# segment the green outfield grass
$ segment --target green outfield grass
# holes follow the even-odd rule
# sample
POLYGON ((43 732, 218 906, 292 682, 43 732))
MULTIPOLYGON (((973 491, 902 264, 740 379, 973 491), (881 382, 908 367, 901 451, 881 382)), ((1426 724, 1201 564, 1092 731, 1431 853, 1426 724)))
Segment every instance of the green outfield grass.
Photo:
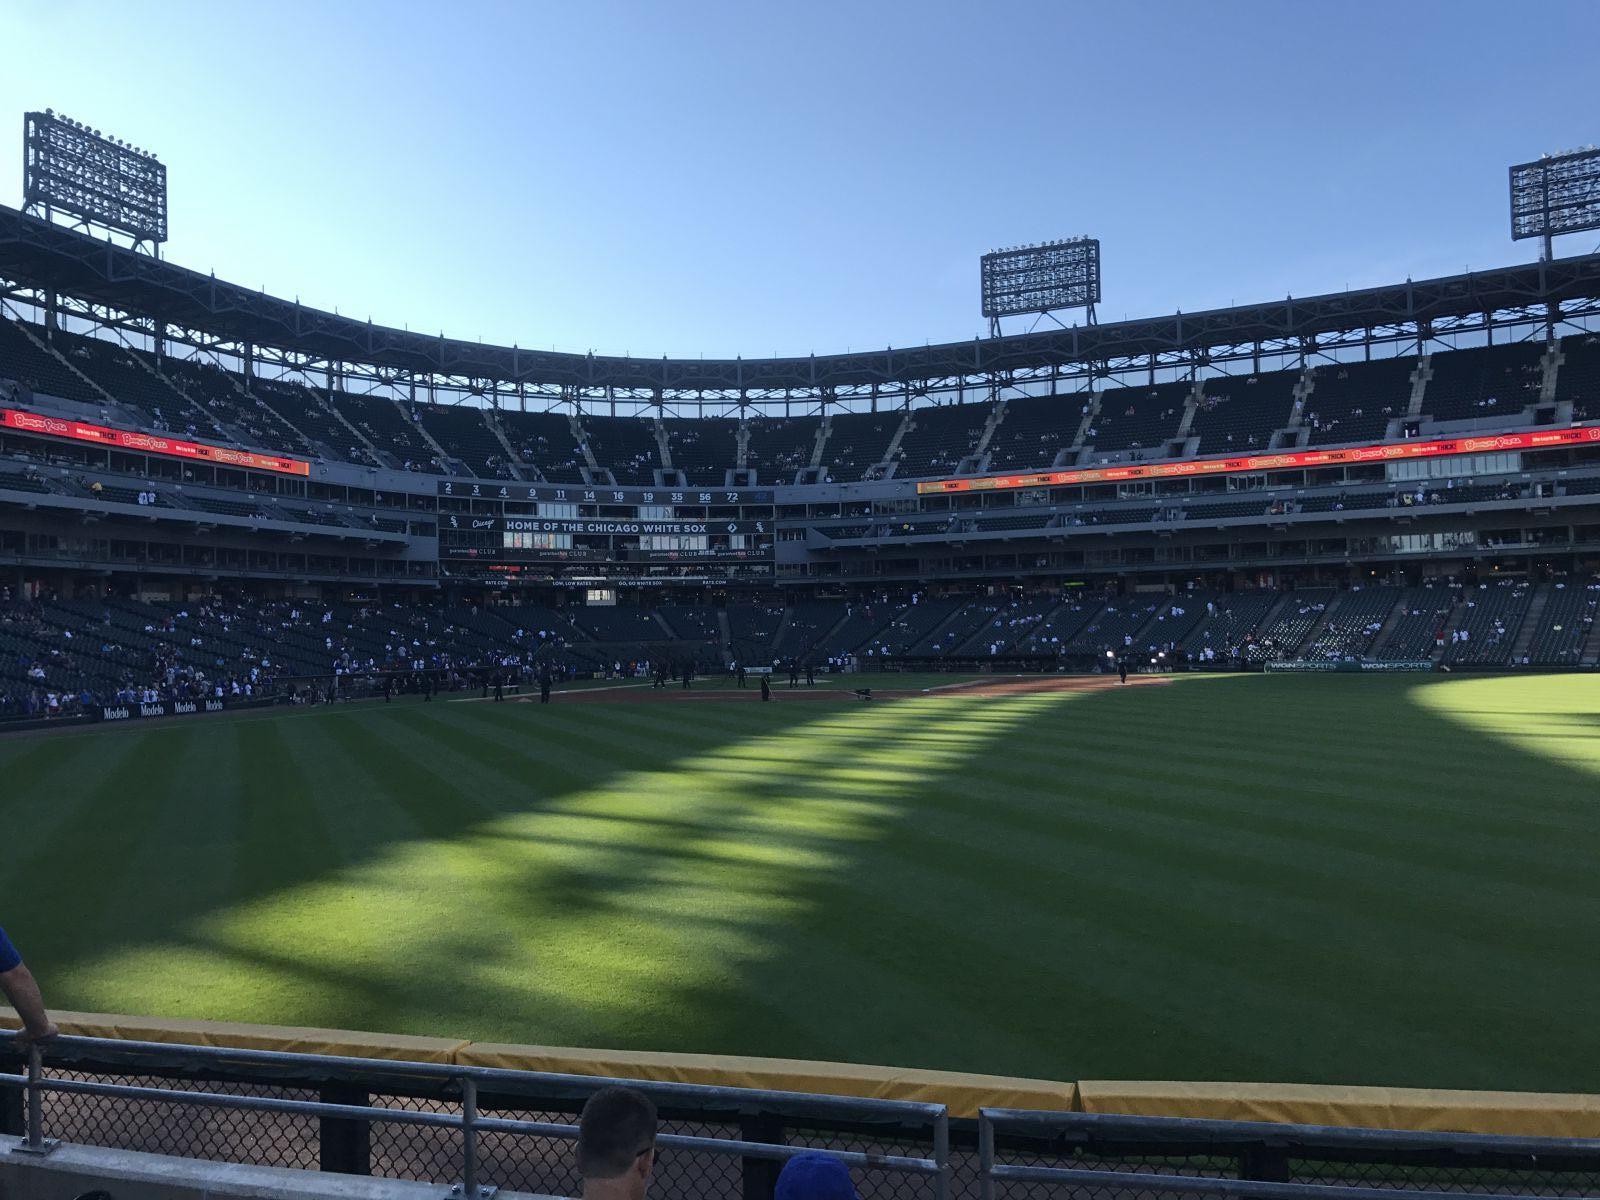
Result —
POLYGON ((1600 1091, 1600 676, 1519 678, 1215 676, 1096 693, 920 698, 891 703, 383 704, 0 739, 0 914, 59 1007, 446 1035, 469 1039, 826 1058, 1068 1078, 1241 1079, 1600 1091))

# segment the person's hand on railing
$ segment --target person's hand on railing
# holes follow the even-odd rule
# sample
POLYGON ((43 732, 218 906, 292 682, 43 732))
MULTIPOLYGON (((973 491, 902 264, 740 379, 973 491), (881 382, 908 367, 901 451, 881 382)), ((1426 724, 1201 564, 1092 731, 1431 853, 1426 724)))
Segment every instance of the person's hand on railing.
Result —
POLYGON ((0 994, 15 1009, 22 1021, 22 1028, 16 1040, 24 1047, 46 1041, 59 1035, 59 1030, 48 1015, 37 982, 17 951, 6 936, 4 930, 0 928, 0 994))
POLYGON ((16 1044, 24 1048, 37 1044, 45 1043, 60 1036, 60 1028, 52 1021, 47 1016, 42 1025, 34 1026, 26 1025, 16 1033, 16 1044))

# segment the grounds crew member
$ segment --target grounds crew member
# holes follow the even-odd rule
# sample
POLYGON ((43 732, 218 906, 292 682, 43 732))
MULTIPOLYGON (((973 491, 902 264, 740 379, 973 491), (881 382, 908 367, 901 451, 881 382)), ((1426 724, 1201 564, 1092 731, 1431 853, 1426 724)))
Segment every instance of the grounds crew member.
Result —
POLYGON ((60 1032, 46 1011, 37 982, 2 928, 0 928, 0 991, 22 1020, 21 1040, 28 1043, 46 1040, 56 1036, 60 1032))
POLYGON ((540 704, 547 704, 550 702, 551 692, 551 677, 548 667, 541 672, 539 683, 540 687, 540 704))
POLYGON ((771 692, 768 675, 764 674, 759 678, 760 690, 760 699, 763 701, 770 701, 771 696, 771 692))

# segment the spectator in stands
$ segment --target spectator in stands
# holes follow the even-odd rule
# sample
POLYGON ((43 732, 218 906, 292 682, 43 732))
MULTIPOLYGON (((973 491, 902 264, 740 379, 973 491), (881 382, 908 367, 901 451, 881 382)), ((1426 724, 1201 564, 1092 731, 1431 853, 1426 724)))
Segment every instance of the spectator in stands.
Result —
POLYGON ((602 1089, 589 1098, 581 1112, 577 1150, 577 1168, 583 1180, 583 1200, 642 1200, 646 1193, 656 1160, 657 1111, 653 1102, 641 1092, 630 1088, 614 1086, 602 1089))
POLYGON ((784 1166, 779 1176, 774 1192, 775 1200, 856 1200, 857 1194, 847 1168, 837 1157, 819 1152, 809 1152, 792 1157, 784 1166))
POLYGON ((55 1037, 59 1031, 46 1011, 37 982, 4 931, 0 928, 0 990, 22 1021, 21 1038, 28 1042, 42 1041, 55 1037))

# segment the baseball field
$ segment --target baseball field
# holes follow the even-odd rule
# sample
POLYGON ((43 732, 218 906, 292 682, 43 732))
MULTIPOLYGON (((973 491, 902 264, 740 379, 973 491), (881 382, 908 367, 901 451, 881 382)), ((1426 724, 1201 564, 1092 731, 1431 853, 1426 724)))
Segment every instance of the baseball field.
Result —
POLYGON ((22 947, 56 1007, 348 1028, 530 1043, 807 1057, 1063 1078, 1262 1080, 1600 1092, 1600 681, 1595 677, 1221 676, 1067 686, 913 677, 880 681, 896 693, 864 704, 835 686, 758 702, 753 689, 658 693, 632 688, 558 694, 551 705, 454 699, 203 717, 0 738, 0 921, 22 947))

